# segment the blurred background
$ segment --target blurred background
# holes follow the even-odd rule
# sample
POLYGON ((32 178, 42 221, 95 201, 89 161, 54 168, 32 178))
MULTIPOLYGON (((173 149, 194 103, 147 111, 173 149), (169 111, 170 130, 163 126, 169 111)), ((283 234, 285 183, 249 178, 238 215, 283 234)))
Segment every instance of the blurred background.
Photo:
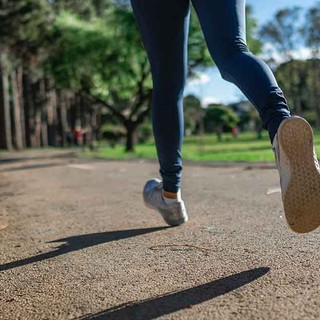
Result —
MULTIPOLYGON (((0 147, 2 154, 14 150, 79 147, 79 157, 122 158, 156 158, 150 117, 152 86, 149 64, 128 0, 0 0, 0 147)), ((222 80, 208 53, 196 15, 192 11, 189 41, 189 76, 184 99, 185 121, 185 141, 183 153, 185 159, 201 161, 269 161, 273 159, 267 132, 263 131, 257 112, 236 87, 222 80)), ((286 96, 293 114, 302 115, 311 123, 315 130, 317 144, 320 136, 320 2, 308 0, 300 1, 280 0, 276 2, 251 0, 247 2, 247 40, 250 50, 265 60, 273 70, 280 85, 286 96)))

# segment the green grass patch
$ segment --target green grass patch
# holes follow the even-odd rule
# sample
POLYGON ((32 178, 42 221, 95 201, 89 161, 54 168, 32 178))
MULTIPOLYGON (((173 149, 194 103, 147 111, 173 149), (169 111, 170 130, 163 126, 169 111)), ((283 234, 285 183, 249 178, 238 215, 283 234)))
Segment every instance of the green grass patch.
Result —
MULTIPOLYGON (((196 161, 241 162, 261 162, 274 161, 274 156, 267 134, 265 134, 263 139, 257 140, 255 133, 242 133, 235 139, 228 135, 224 135, 222 142, 218 142, 216 136, 210 135, 185 137, 182 151, 183 159, 187 160, 196 161)), ((93 158, 116 159, 132 159, 136 158, 157 159, 154 142, 150 141, 149 143, 136 145, 135 153, 125 153, 124 146, 120 145, 113 148, 109 147, 106 142, 100 144, 98 151, 87 151, 79 153, 78 156, 82 157, 93 158)), ((320 133, 315 131, 315 139, 318 152, 318 157, 320 157, 320 133)))

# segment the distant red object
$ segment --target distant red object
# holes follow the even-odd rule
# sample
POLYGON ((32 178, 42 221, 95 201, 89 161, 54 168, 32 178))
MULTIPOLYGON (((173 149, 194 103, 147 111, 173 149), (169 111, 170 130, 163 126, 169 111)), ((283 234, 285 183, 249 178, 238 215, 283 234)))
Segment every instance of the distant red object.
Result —
POLYGON ((233 129, 232 127, 232 136, 235 138, 237 138, 239 132, 238 127, 234 127, 233 129))
POLYGON ((80 129, 76 129, 73 133, 74 139, 77 145, 81 145, 83 142, 83 131, 80 127, 80 129))

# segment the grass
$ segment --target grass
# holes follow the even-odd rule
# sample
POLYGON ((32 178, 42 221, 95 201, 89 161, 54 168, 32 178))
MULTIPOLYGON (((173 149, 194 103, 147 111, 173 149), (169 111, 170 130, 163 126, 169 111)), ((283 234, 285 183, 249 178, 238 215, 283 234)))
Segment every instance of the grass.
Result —
MULTIPOLYGON (((182 151, 183 159, 194 161, 238 162, 263 162, 274 161, 274 157, 267 134, 265 132, 263 139, 257 140, 255 133, 242 133, 235 139, 229 135, 225 134, 222 142, 218 142, 216 136, 212 135, 185 137, 182 151)), ((137 158, 156 159, 156 152, 154 142, 152 141, 148 143, 136 145, 135 153, 125 153, 123 145, 119 145, 112 149, 106 142, 100 144, 98 151, 85 151, 78 154, 81 157, 112 159, 132 159, 137 158)), ((320 155, 320 132, 315 132, 315 139, 318 152, 318 158, 320 155)))

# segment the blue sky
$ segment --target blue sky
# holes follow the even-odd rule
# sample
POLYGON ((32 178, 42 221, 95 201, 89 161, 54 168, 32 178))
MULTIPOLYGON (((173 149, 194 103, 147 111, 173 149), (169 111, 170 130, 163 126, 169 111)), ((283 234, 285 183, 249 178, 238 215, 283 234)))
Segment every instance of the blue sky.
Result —
MULTIPOLYGON (((245 98, 239 90, 233 85, 221 79, 219 72, 215 69, 209 69, 206 73, 202 75, 200 79, 188 83, 184 94, 188 94, 192 93, 196 95, 205 103, 214 102, 231 103, 245 98)), ((270 0, 247 0, 247 4, 252 5, 254 16, 257 20, 260 26, 270 20, 276 12, 280 9, 287 7, 299 6, 303 8, 307 8, 316 4, 318 0, 276 0, 278 1, 270 0)))

